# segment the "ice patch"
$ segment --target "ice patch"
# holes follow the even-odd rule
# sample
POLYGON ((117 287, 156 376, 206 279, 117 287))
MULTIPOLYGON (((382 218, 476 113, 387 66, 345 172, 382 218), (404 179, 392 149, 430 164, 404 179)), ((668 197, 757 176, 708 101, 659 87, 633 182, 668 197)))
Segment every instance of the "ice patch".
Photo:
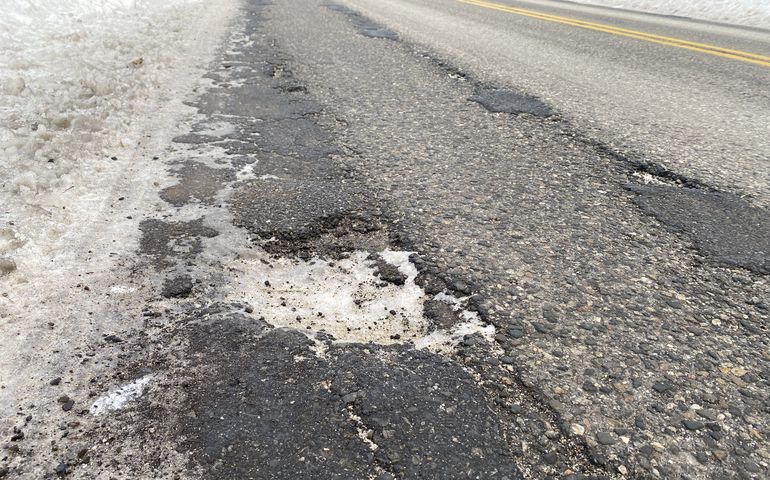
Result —
POLYGON ((90 410, 95 415, 99 415, 124 408, 127 403, 138 398, 144 393, 144 389, 153 379, 155 375, 146 375, 129 384, 120 387, 100 397, 95 401, 90 410))

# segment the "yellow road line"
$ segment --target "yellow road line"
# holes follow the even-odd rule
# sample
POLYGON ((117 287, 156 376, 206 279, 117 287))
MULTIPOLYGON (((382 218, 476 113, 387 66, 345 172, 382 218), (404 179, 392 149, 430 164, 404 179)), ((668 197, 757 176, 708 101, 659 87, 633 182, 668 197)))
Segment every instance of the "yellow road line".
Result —
POLYGON ((582 28, 636 39, 717 56, 746 62, 767 67, 770 67, 770 57, 762 55, 679 39, 627 29, 566 17, 489 2, 482 0, 457 0, 463 3, 552 22, 560 23, 582 28))

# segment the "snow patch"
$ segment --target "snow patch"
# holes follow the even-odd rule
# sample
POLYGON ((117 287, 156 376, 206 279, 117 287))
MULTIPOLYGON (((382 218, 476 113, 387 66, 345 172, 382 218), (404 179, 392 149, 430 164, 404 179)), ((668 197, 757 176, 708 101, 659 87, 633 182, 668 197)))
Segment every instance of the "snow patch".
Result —
POLYGON ((417 339, 427 328, 427 320, 422 316, 424 292, 414 283, 415 271, 402 286, 384 283, 375 274, 375 263, 366 252, 354 252, 349 258, 338 260, 313 259, 307 262, 299 259, 279 258, 267 264, 260 260, 244 261, 236 267, 243 273, 236 283, 237 288, 230 294, 231 298, 249 302, 271 325, 315 332, 323 331, 343 342, 372 342, 384 344, 417 339))
POLYGON ((101 204, 100 192, 94 188, 95 180, 144 160, 133 158, 142 147, 150 142, 144 128, 148 120, 155 121, 160 107, 178 101, 178 88, 200 75, 217 38, 213 35, 221 30, 234 5, 233 0, 167 0, 159 3, 146 0, 70 0, 63 2, 32 0, 0 0, 0 166, 0 204, 5 205, 0 215, 0 254, 9 254, 15 259, 22 274, 26 274, 30 263, 16 254, 26 244, 55 243, 83 218, 73 218, 77 209, 87 203, 101 204))
POLYGON ((493 325, 484 323, 476 312, 470 311, 464 308, 470 297, 456 297, 445 292, 440 292, 434 296, 434 300, 449 304, 455 310, 464 321, 453 326, 449 330, 437 329, 415 342, 415 347, 419 349, 426 349, 435 353, 451 353, 465 336, 477 334, 482 336, 488 342, 494 344, 493 340, 496 330, 493 325))
POLYGON ((409 257, 416 252, 402 251, 392 251, 387 249, 379 254, 384 261, 398 268, 400 273, 405 275, 412 280, 417 276, 418 272, 415 266, 410 262, 409 257))
POLYGON ((459 307, 462 303, 462 299, 456 297, 445 292, 440 292, 434 296, 434 300, 442 302, 451 305, 455 307, 459 307))
POLYGON ((95 415, 99 415, 124 408, 128 402, 132 401, 140 397, 144 393, 144 389, 153 379, 155 375, 146 375, 126 385, 120 387, 100 397, 95 401, 90 410, 95 415))
POLYGON ((110 288, 110 293, 119 295, 124 294, 132 293, 138 290, 134 287, 127 286, 123 285, 115 285, 110 288))
POLYGON ((469 315, 465 319, 466 321, 458 324, 448 330, 436 330, 421 338, 415 342, 415 348, 428 350, 434 353, 446 354, 451 353, 466 336, 477 334, 482 336, 487 342, 492 343, 496 330, 493 325, 484 324, 474 312, 467 312, 469 315))
POLYGON ((376 254, 407 277, 402 286, 384 282, 376 275, 376 262, 368 252, 359 251, 342 260, 330 260, 315 258, 309 261, 286 258, 273 259, 269 262, 259 258, 239 260, 238 264, 231 266, 238 272, 238 277, 231 285, 228 300, 246 302, 254 307, 267 322, 275 326, 300 330, 314 340, 313 352, 320 357, 325 356, 327 348, 325 343, 316 339, 315 332, 324 332, 331 335, 339 342, 376 343, 380 344, 409 343, 417 348, 445 354, 453 351, 466 335, 479 334, 490 342, 495 333, 495 327, 482 322, 477 313, 466 310, 468 297, 458 298, 446 293, 439 293, 434 299, 450 304, 463 321, 448 330, 430 330, 431 324, 423 314, 423 302, 430 298, 414 281, 419 271, 409 259, 414 252, 384 250, 376 254))
POLYGON ((255 178, 255 175, 253 169, 256 164, 252 163, 251 164, 247 164, 240 168, 236 173, 236 181, 243 181, 255 178))
POLYGON ((203 1, 173 0, 158 2, 123 0, 72 0, 65 2, 43 2, 31 0, 0 0, 0 80, 5 95, 0 98, 0 158, 4 167, 2 180, 17 192, 41 193, 59 187, 67 188, 85 173, 85 162, 108 160, 109 150, 132 146, 135 142, 129 133, 132 117, 143 111, 149 99, 162 90, 182 53, 188 33, 186 24, 191 16, 203 14, 206 8, 203 1))

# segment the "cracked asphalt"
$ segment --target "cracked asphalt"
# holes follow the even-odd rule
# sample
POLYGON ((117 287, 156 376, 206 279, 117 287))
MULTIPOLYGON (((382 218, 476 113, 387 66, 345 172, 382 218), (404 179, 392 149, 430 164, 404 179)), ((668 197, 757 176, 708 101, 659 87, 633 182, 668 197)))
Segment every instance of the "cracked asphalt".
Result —
MULTIPOLYGON (((27 458, 1 470, 0 477, 31 478, 41 464, 47 478, 440 479, 767 478, 770 474, 770 217, 767 210, 767 124, 730 121, 745 112, 747 122, 768 118, 766 71, 699 58, 686 68, 735 69, 740 80, 729 90, 756 87, 752 109, 737 101, 714 122, 730 122, 722 139, 674 132, 679 111, 648 125, 661 105, 624 117, 643 97, 628 99, 617 114, 603 116, 617 91, 600 100, 581 98, 572 82, 580 66, 544 75, 544 68, 560 56, 525 62, 537 41, 571 59, 569 38, 546 40, 562 28, 446 0, 406 1, 243 0, 207 78, 209 85, 189 104, 195 109, 159 159, 169 175, 141 220, 132 279, 150 287, 141 304, 142 326, 110 336, 122 381, 149 379, 130 405, 98 418, 84 409, 47 458, 20 447, 8 454, 27 458), (300 302, 304 290, 338 304, 339 279, 358 286, 348 298, 355 311, 373 304, 380 310, 368 324, 333 318, 348 334, 343 342, 304 317, 329 317, 324 301, 309 310, 300 302), (285 280, 287 265, 333 271, 302 285, 285 280), (392 321, 404 332, 384 340, 369 330, 392 321), (521 35, 528 43, 511 58, 500 45, 521 35), (373 301, 370 291, 417 296, 373 301), (424 325, 405 311, 413 299, 424 325), (393 264, 392 252, 406 252, 407 264, 393 264), (356 254, 370 254, 359 269, 356 254), (441 348, 422 347, 440 337, 441 348), (703 166, 720 159, 718 172, 703 166), (280 321, 277 308, 292 312, 280 321)), ((720 41, 736 28, 665 19, 538 1, 527 5, 622 25, 691 34, 700 41, 720 41)), ((626 46, 658 59, 651 46, 616 44, 594 33, 572 33, 579 59, 590 45, 615 59, 626 46)), ((767 45, 766 32, 747 31, 733 38, 732 49, 767 45)), ((633 87, 654 92, 674 81, 667 75, 653 88, 648 65, 633 87)), ((62 401, 81 405, 94 386, 62 401)), ((14 446, 26 441, 14 430, 14 446)))

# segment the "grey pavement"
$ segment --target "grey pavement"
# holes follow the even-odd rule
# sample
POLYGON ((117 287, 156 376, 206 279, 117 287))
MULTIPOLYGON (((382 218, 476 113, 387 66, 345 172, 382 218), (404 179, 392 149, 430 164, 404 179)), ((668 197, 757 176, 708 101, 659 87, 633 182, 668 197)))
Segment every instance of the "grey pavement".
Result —
MULTIPOLYGON (((393 1, 362 0, 353 2, 360 11, 385 24, 409 41, 474 74, 482 81, 523 91, 544 99, 591 137, 625 154, 651 159, 684 174, 753 198, 757 204, 770 205, 770 87, 770 71, 767 67, 497 11, 451 0, 393 1)), ((763 55, 770 56, 770 32, 764 31, 545 0, 525 1, 501 0, 496 3, 763 55)))

